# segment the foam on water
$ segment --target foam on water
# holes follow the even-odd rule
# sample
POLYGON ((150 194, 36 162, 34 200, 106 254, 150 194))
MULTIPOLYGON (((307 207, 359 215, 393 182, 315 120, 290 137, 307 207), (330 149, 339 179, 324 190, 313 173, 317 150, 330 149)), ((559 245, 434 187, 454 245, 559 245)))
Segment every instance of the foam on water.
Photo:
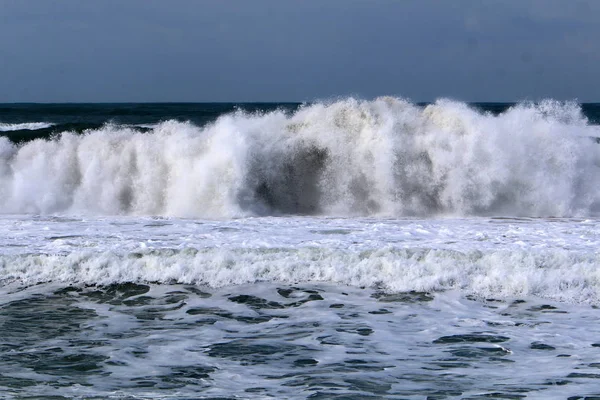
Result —
POLYGON ((0 272, 5 283, 15 280, 26 285, 48 282, 80 283, 105 285, 126 282, 182 283, 206 285, 216 287, 260 282, 264 281, 288 283, 307 282, 325 282, 364 287, 377 287, 392 291, 441 291, 455 289, 482 297, 510 297, 532 295, 559 300, 599 303, 600 273, 597 268, 600 261, 599 255, 574 255, 565 251, 533 252, 527 251, 482 253, 478 251, 466 253, 433 249, 421 250, 405 250, 383 249, 361 253, 305 248, 303 249, 235 250, 206 249, 199 251, 194 249, 178 251, 167 250, 126 254, 77 252, 66 255, 36 255, 0 257, 0 272))
POLYGON ((46 122, 29 122, 25 123, 15 123, 17 124, 0 123, 0 132, 6 132, 22 130, 35 130, 48 128, 53 126, 54 124, 46 122))
POLYGON ((600 260, 597 249, 600 244, 600 230, 595 220, 547 219, 454 219, 430 220, 287 218, 253 218, 223 221, 139 218, 135 217, 78 219, 68 218, 15 218, 7 216, 0 220, 2 228, 8 233, 0 244, 0 282, 5 285, 33 285, 44 282, 61 282, 65 284, 110 284, 132 282, 182 283, 220 287, 262 282, 293 284, 299 282, 321 282, 364 287, 374 287, 391 292, 458 290, 481 297, 511 298, 517 296, 533 296, 569 302, 596 304, 600 303, 600 260))
POLYGON ((0 207, 4 213, 79 213, 107 215, 158 215, 215 218, 255 215, 299 214, 353 216, 359 215, 426 216, 445 214, 458 215, 592 216, 600 212, 600 147, 595 142, 599 127, 589 125, 576 104, 547 101, 540 104, 520 104, 497 116, 479 112, 462 103, 445 100, 422 108, 397 98, 382 98, 372 101, 346 100, 304 106, 291 115, 283 111, 249 114, 241 111, 219 117, 214 123, 201 127, 188 123, 169 121, 153 126, 151 132, 144 133, 122 126, 108 125, 81 135, 66 132, 54 139, 32 141, 18 146, 0 137, 0 207))
POLYGON ((47 396, 121 398, 228 398, 235 396, 251 399, 278 398, 375 398, 379 399, 466 398, 594 398, 598 396, 599 325, 596 309, 524 298, 513 301, 486 300, 474 301, 451 292, 432 295, 421 293, 390 295, 373 290, 322 284, 285 285, 263 283, 254 285, 216 289, 179 285, 116 285, 98 288, 62 287, 55 284, 34 286, 12 294, 0 287, 1 331, 3 339, 0 390, 9 397, 47 396))

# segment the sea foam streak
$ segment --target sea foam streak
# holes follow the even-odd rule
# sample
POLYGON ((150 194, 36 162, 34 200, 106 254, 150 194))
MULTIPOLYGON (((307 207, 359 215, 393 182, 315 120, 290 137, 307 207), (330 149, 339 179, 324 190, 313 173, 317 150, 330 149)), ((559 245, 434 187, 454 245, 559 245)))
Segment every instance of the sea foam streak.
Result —
POLYGON ((22 130, 35 130, 48 128, 53 126, 54 124, 46 122, 30 122, 26 123, 18 123, 14 124, 0 123, 0 132, 6 132, 22 130))
POLYGON ((171 121, 158 124, 149 134, 111 125, 84 134, 64 133, 55 139, 31 141, 19 147, 5 139, 0 139, 0 207, 4 213, 85 213, 105 215, 156 215, 219 218, 249 215, 299 214, 348 216, 355 215, 429 216, 442 214, 463 215, 590 216, 600 212, 600 147, 590 138, 598 135, 598 127, 589 125, 576 104, 551 102, 518 105, 498 116, 483 114, 463 103, 442 100, 423 108, 396 98, 380 98, 373 101, 349 99, 327 104, 319 103, 303 107, 291 115, 279 111, 262 114, 235 113, 220 117, 215 123, 202 127, 171 121))

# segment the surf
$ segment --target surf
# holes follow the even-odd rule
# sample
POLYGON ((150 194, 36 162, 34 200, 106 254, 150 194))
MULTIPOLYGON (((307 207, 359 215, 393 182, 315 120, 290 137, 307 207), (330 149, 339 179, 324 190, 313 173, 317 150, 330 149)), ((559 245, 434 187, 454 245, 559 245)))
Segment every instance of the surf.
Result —
POLYGON ((304 105, 293 111, 246 112, 241 109, 218 117, 215 121, 202 125, 171 120, 152 125, 142 132, 133 127, 109 123, 82 133, 65 131, 48 138, 17 144, 0 137, 0 207, 3 213, 30 214, 71 214, 157 216, 220 218, 274 215, 369 216, 567 216, 595 216, 600 212, 600 147, 596 143, 600 128, 590 124, 577 104, 552 101, 518 104, 497 115, 483 112, 464 103, 443 99, 423 107, 399 98, 385 97, 369 101, 350 98, 304 105))

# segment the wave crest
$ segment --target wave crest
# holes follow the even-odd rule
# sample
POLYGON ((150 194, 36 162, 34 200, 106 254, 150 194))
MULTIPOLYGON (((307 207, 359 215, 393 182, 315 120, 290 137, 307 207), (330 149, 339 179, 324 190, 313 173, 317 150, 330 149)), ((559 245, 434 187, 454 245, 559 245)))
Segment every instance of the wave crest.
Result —
POLYGON ((20 255, 0 257, 1 284, 16 282, 21 285, 33 285, 44 282, 102 285, 129 282, 175 283, 198 284, 216 287, 253 283, 264 281, 289 283, 308 282, 325 282, 364 287, 375 287, 392 292, 457 290, 483 297, 503 297, 534 296, 563 301, 596 304, 600 301, 598 262, 598 255, 573 253, 566 250, 555 250, 542 252, 522 251, 476 251, 464 252, 436 249, 397 249, 387 248, 359 252, 318 248, 220 249, 216 248, 174 250, 166 249, 126 254, 113 253, 75 252, 64 255, 20 255))

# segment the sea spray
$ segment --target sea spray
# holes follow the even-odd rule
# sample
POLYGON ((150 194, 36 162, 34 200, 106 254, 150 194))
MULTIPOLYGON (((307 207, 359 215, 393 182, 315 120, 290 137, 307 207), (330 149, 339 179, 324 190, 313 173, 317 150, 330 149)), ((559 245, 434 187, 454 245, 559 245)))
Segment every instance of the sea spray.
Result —
POLYGON ((537 104, 519 104, 498 115, 481 112, 463 103, 443 99, 423 108, 398 98, 385 97, 370 101, 351 99, 307 105, 291 113, 280 110, 263 113, 232 112, 203 127, 173 120, 160 123, 144 133, 133 128, 110 124, 81 134, 64 132, 51 139, 38 139, 19 145, 0 139, 0 207, 3 213, 85 213, 103 215, 154 215, 217 218, 257 215, 414 216, 455 215, 593 216, 600 212, 600 148, 593 139, 598 135, 598 127, 589 125, 577 104, 548 101, 537 104))

